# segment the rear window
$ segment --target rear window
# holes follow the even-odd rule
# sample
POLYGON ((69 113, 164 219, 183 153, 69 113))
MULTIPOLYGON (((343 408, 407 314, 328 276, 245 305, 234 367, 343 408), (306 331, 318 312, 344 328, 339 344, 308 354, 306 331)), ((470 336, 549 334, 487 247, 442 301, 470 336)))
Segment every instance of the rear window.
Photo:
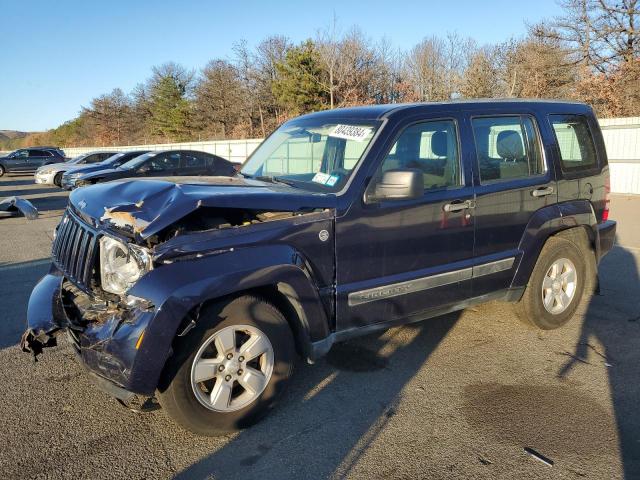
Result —
POLYGON ((562 169, 566 171, 578 171, 593 168, 597 166, 597 157, 594 143, 586 117, 579 115, 550 115, 550 120, 554 130, 560 151, 562 169))

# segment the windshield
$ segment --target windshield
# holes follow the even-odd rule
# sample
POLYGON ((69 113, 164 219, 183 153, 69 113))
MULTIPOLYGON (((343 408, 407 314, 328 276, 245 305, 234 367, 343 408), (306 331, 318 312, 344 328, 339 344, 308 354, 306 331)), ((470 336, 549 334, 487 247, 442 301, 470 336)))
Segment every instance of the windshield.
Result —
POLYGON ((290 121, 279 128, 260 145, 243 166, 241 172, 244 176, 270 181, 287 183, 295 187, 322 191, 335 192, 341 189, 347 181, 371 140, 380 123, 374 122, 354 122, 345 119, 343 123, 321 119, 308 118, 290 121))
POLYGON ((119 168, 124 169, 132 169, 136 168, 149 159, 156 155, 159 152, 148 152, 150 153, 143 154, 132 159, 119 166, 119 168))

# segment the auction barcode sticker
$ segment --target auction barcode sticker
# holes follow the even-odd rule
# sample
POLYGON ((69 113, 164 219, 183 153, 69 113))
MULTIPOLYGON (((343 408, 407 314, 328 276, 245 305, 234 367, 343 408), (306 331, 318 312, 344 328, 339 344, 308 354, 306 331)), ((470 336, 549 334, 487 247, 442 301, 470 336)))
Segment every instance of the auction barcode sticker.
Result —
POLYGON ((346 125, 338 124, 334 129, 329 135, 333 137, 341 138, 349 140, 354 140, 360 142, 366 139, 366 138, 371 132, 371 128, 367 127, 356 126, 350 125, 346 125))

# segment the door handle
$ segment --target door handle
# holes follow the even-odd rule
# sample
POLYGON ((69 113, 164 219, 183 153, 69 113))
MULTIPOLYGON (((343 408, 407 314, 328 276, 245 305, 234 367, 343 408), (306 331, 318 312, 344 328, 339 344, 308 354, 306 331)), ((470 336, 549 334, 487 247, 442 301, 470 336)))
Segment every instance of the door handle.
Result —
POLYGON ((539 188, 532 191, 531 192, 532 196, 537 197, 541 197, 553 194, 555 192, 554 191, 553 187, 545 187, 543 188, 539 188))
POLYGON ((451 203, 448 203, 443 206, 443 210, 446 212, 457 212, 462 211, 467 209, 471 209, 475 208, 475 202, 472 200, 467 200, 463 202, 459 201, 455 201, 451 203))

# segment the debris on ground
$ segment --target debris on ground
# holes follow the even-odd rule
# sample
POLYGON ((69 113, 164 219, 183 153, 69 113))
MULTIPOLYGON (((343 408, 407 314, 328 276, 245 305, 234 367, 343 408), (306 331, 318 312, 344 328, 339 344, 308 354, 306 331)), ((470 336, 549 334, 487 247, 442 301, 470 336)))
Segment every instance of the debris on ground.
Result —
POLYGON ((584 364, 590 365, 592 364, 583 358, 579 357, 578 356, 567 351, 563 351, 565 352, 555 352, 559 355, 567 356, 575 360, 584 364))
POLYGON ((553 466, 554 464, 553 460, 549 458, 538 452, 532 448, 529 447, 525 447, 524 450, 528 455, 541 462, 548 466, 553 466))
POLYGON ((31 220, 35 220, 38 216, 38 210, 32 203, 27 200, 16 196, 8 197, 0 201, 0 218, 23 216, 31 220))

